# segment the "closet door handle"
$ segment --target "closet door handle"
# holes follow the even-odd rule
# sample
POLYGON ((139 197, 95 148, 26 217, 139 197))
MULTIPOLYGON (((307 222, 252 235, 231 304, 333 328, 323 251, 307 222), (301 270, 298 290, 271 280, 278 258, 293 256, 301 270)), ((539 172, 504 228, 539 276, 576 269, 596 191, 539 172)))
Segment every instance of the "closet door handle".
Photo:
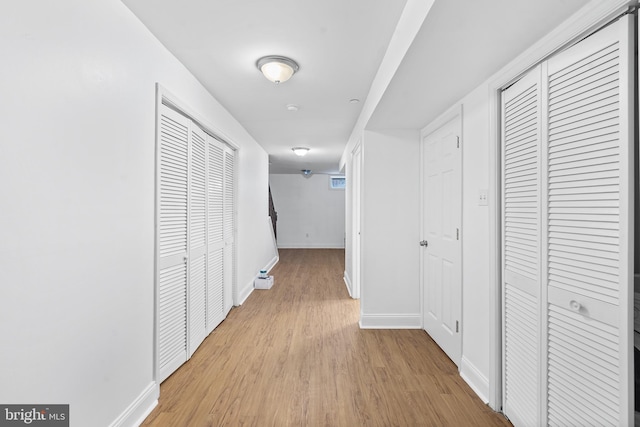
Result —
POLYGON ((419 242, 420 246, 427 247, 428 245, 428 241, 426 240, 422 240, 419 242))
POLYGON ((582 306, 579 302, 575 300, 571 300, 569 304, 570 308, 574 311, 579 312, 582 307, 582 306))

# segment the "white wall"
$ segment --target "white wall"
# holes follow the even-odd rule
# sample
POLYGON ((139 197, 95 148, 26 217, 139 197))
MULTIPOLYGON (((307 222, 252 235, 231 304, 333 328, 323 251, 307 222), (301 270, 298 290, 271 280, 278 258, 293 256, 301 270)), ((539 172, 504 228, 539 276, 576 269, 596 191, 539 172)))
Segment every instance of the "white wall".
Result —
POLYGON ((249 284, 255 273, 272 259, 273 249, 257 230, 266 227, 268 163, 266 153, 153 36, 120 1, 45 0, 7 3, 0 17, 0 48, 6 60, 0 70, 0 183, 0 334, 3 344, 0 353, 0 403, 69 403, 72 426, 133 425, 151 406, 159 393, 153 377, 154 297, 154 219, 155 82, 159 82, 240 146, 238 204, 238 279, 249 284))
POLYGON ((419 132, 414 130, 379 132, 365 131, 363 141, 363 171, 361 240, 362 248, 361 311, 360 325, 364 328, 419 328, 422 322, 420 312, 419 249, 419 132))
POLYGON ((463 376, 483 399, 487 402, 489 390, 490 356, 489 347, 491 326, 489 311, 492 289, 490 281, 490 258, 491 248, 489 234, 489 217, 488 206, 478 206, 479 191, 487 192, 489 185, 489 110, 488 89, 486 85, 482 85, 464 98, 461 102, 463 111, 462 153, 463 157, 462 232, 462 357, 460 369, 463 376))
POLYGON ((270 174, 270 182, 274 205, 278 215, 277 230, 277 242, 279 248, 343 248, 345 235, 345 190, 333 190, 329 188, 329 175, 321 174, 314 174, 309 177, 305 177, 300 174, 270 174))

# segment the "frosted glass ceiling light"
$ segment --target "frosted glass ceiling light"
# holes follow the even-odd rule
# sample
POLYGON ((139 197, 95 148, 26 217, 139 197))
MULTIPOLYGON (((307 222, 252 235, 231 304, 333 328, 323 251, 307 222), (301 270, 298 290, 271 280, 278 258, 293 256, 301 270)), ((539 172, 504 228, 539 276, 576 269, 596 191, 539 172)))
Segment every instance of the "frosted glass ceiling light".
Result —
POLYGON ((296 155, 301 157, 306 155, 310 149, 305 147, 296 147, 292 148, 292 150, 296 155))
POLYGON ((299 66, 296 62, 289 58, 280 56, 266 56, 259 59, 256 63, 257 68, 262 72, 267 79, 277 84, 287 81, 290 78, 299 70, 299 66))

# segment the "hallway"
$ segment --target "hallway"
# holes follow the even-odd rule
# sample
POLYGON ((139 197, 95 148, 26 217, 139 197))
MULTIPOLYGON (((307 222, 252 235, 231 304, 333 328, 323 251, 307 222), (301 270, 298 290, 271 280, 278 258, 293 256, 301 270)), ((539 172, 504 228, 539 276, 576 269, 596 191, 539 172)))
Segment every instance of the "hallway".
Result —
POLYGON ((361 330, 358 325, 359 302, 349 298, 342 276, 344 269, 344 251, 335 249, 280 249, 280 260, 271 273, 276 278, 272 290, 255 290, 243 305, 232 310, 227 318, 202 344, 193 357, 161 385, 159 404, 142 426, 320 426, 510 426, 509 422, 482 403, 459 375, 456 368, 423 330, 361 330))

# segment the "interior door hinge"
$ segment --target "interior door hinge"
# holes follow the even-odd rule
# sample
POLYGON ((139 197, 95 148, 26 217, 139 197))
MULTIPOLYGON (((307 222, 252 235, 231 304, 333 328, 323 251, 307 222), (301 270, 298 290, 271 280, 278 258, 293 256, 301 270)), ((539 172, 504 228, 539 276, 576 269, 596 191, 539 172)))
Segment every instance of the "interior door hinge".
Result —
POLYGON ((459 228, 456 228, 456 240, 459 240, 459 233, 460 235, 459 231, 459 228))
POLYGON ((456 321, 456 333, 460 332, 459 331, 459 321, 456 321))
POLYGON ((458 136, 456 136, 457 140, 457 148, 460 148, 460 137, 458 136))

